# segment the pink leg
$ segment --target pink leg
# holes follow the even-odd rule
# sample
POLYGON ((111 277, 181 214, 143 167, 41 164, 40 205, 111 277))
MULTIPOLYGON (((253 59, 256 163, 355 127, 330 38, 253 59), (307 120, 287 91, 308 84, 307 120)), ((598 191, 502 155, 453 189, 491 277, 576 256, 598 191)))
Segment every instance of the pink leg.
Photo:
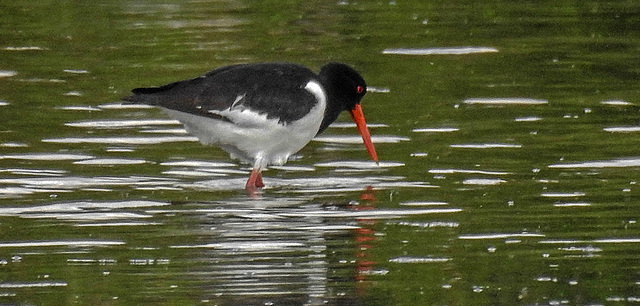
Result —
POLYGON ((260 169, 254 168, 251 173, 247 182, 245 186, 245 189, 250 192, 252 192, 256 190, 256 189, 260 187, 264 187, 264 185, 262 180, 261 171, 260 169))
POLYGON ((263 187, 265 186, 263 182, 261 172, 258 172, 257 179, 256 177, 255 187, 263 187))

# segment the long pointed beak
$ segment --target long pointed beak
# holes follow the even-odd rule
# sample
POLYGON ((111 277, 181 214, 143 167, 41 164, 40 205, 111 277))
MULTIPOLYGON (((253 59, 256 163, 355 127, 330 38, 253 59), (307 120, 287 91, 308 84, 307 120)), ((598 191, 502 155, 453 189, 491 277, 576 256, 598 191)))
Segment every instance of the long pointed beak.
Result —
POLYGON ((363 114, 362 109, 360 104, 356 104, 354 108, 349 111, 353 120, 356 124, 359 132, 363 139, 364 144, 371 159, 377 163, 378 163, 378 159, 376 151, 371 139, 370 133, 368 128, 363 114))

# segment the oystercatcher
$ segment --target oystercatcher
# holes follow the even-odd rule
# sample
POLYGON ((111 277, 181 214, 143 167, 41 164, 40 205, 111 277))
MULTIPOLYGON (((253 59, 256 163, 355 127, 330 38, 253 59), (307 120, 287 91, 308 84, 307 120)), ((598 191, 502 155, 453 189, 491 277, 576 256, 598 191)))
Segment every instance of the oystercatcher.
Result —
POLYGON ((341 63, 330 63, 323 66, 317 75, 306 67, 290 63, 261 63, 257 64, 243 64, 221 67, 196 78, 172 83, 160 87, 138 88, 132 90, 133 95, 122 98, 126 101, 157 106, 182 123, 188 132, 196 136, 202 144, 219 146, 234 158, 252 164, 253 168, 245 187, 250 192, 264 186, 261 171, 269 165, 283 165, 292 154, 300 150, 315 136, 321 133, 345 110, 351 114, 371 159, 377 162, 378 158, 365 121, 360 103, 367 90, 365 81, 353 68, 341 63))

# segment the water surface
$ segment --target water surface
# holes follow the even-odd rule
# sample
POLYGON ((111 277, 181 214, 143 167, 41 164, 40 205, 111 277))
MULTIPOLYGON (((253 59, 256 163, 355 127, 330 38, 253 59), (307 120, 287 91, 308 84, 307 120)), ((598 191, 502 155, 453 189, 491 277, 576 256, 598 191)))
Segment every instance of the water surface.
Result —
POLYGON ((640 5, 630 1, 545 1, 527 4, 509 2, 427 1, 253 3, 237 1, 122 1, 91 3, 35 1, 3 3, 0 13, 0 286, 0 304, 100 304, 401 305, 626 304, 640 301, 639 226, 640 191, 638 184, 640 130, 637 93, 640 5), (250 169, 216 148, 203 147, 178 124, 154 108, 121 104, 119 99, 135 87, 159 85, 197 76, 222 65, 268 61, 292 61, 317 69, 330 60, 349 63, 362 73, 370 88, 363 105, 381 161, 379 166, 369 160, 349 116, 343 117, 282 166, 264 172, 266 186, 258 196, 249 196, 242 190, 250 169))

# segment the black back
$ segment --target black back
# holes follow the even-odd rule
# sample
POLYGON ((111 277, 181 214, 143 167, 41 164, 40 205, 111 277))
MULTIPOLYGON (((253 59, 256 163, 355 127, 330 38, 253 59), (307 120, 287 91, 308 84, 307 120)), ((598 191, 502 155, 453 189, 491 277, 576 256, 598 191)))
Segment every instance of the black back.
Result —
POLYGON ((246 108, 261 113, 266 114, 268 119, 278 119, 280 123, 286 124, 301 118, 317 103, 315 96, 303 88, 309 81, 318 78, 313 72, 303 66, 287 63, 267 63, 263 64, 251 64, 227 66, 212 71, 198 78, 171 83, 160 87, 142 88, 137 88, 131 91, 135 94, 122 98, 126 101, 153 105, 202 116, 213 117, 220 119, 218 115, 207 112, 211 110, 223 111, 232 108, 246 108))

